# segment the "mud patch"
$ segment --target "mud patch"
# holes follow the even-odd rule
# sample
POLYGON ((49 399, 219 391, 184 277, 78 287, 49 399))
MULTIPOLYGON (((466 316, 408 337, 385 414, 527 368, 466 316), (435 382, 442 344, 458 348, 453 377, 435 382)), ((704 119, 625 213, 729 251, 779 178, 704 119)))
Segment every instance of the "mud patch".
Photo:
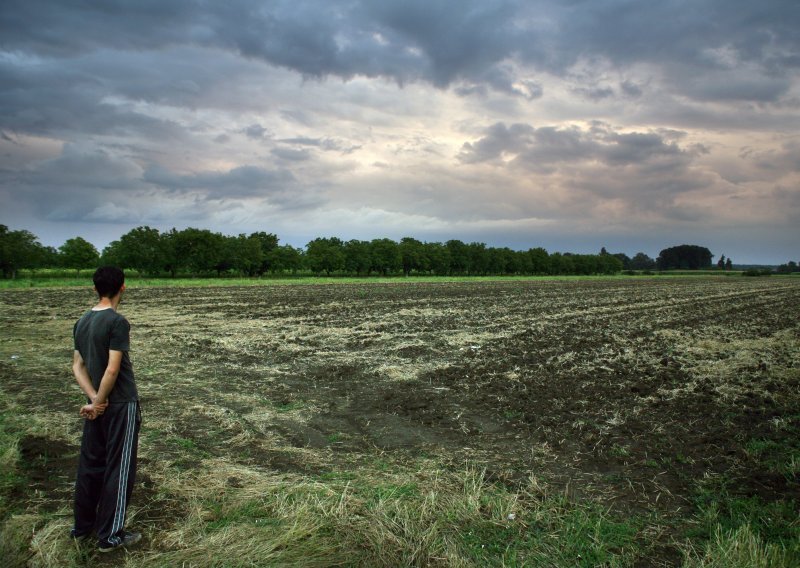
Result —
POLYGON ((74 492, 74 481, 77 470, 79 447, 67 444, 63 441, 39 436, 25 436, 19 442, 22 471, 28 482, 26 488, 11 497, 16 502, 35 503, 44 511, 57 511, 65 500, 69 500, 74 492))

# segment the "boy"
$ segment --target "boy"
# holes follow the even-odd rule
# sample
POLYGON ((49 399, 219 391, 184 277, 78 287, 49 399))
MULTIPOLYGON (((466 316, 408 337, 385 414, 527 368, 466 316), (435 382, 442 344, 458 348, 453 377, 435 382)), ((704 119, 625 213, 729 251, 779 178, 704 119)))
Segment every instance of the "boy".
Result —
POLYGON ((128 353, 130 326, 127 320, 116 311, 125 290, 123 270, 113 267, 101 267, 94 273, 93 280, 99 300, 97 305, 83 315, 73 327, 74 347, 73 372, 78 384, 90 401, 80 409, 80 415, 85 417, 76 484, 74 515, 75 523, 70 535, 76 539, 85 539, 94 530, 98 539, 99 551, 106 552, 138 542, 142 535, 123 530, 127 505, 130 498, 135 477, 138 439, 141 420, 137 390, 128 353))

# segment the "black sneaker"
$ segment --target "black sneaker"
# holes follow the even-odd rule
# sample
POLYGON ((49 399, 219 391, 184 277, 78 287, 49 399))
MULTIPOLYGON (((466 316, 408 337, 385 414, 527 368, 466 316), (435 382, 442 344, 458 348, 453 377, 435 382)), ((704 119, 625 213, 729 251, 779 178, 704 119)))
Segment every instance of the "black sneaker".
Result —
POLYGON ((70 538, 76 541, 80 542, 84 542, 90 537, 91 533, 80 533, 73 527, 70 531, 70 538))
POLYGON ((98 548, 99 552, 109 552, 119 548, 130 546, 140 541, 142 536, 140 533, 129 532, 125 531, 122 538, 118 544, 113 544, 107 541, 100 542, 98 548))

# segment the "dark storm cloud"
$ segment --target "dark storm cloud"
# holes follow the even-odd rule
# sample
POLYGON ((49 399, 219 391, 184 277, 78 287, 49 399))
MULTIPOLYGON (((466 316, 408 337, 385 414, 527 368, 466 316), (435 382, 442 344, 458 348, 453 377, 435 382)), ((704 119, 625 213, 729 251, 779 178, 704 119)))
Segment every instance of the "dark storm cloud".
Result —
POLYGON ((299 149, 283 147, 279 147, 271 149, 271 154, 279 158, 284 160, 297 162, 306 161, 311 159, 311 155, 309 151, 305 149, 299 149))
POLYGON ((43 162, 36 168, 27 172, 23 177, 29 185, 56 187, 71 187, 80 186, 84 188, 111 189, 128 189, 142 186, 141 181, 142 170, 134 161, 114 155, 102 149, 84 148, 71 144, 65 144, 61 157, 43 162))
POLYGON ((262 139, 269 134, 267 129, 259 124, 254 124, 244 129, 244 132, 248 138, 255 139, 262 139))
POLYGON ((666 217, 687 222, 706 213, 701 207, 685 207, 675 203, 676 196, 708 186, 710 182, 707 172, 693 168, 693 161, 708 150, 700 146, 682 147, 676 142, 683 134, 674 131, 648 132, 618 132, 606 125, 598 122, 585 129, 576 127, 535 127, 525 124, 506 125, 500 122, 486 129, 485 137, 464 144, 457 158, 464 164, 476 165, 484 163, 500 168, 520 169, 549 179, 573 193, 575 203, 591 206, 593 200, 624 200, 626 209, 637 212, 656 211, 666 217))
POLYGON ((159 166, 151 166, 144 174, 143 179, 147 182, 172 191, 195 191, 200 190, 212 196, 221 197, 234 197, 265 196, 283 192, 296 181, 293 174, 287 170, 269 170, 255 166, 241 166, 225 172, 203 172, 186 175, 177 174, 159 166))
POLYGON ((522 98, 531 101, 541 98, 544 93, 544 88, 540 83, 530 79, 516 77, 515 71, 507 66, 501 64, 487 68, 485 72, 469 78, 462 78, 460 83, 454 89, 457 94, 464 96, 476 95, 487 96, 491 88, 495 91, 522 98))
POLYGON ((502 123, 496 123, 487 129, 485 136, 473 143, 465 143, 459 155, 460 162, 469 163, 475 163, 491 161, 501 157, 505 153, 517 154, 528 148, 533 142, 536 131, 532 126, 525 124, 513 124, 509 127, 502 123))
POLYGON ((572 90, 581 96, 593 101, 598 101, 612 97, 616 94, 613 89, 609 87, 595 87, 591 88, 576 88, 572 90))
MULTIPOLYGON (((423 79, 443 88, 459 80, 533 98, 539 95, 536 87, 520 89, 506 62, 511 59, 560 75, 582 57, 603 57, 622 66, 645 62, 660 65, 673 88, 689 96, 734 98, 771 102, 787 92, 786 76, 800 68, 800 5, 795 0, 762 2, 722 0, 690 2, 556 1, 537 2, 468 0, 383 2, 355 2, 301 1, 289 3, 263 3, 246 1, 208 2, 186 0, 125 2, 108 0, 79 3, 6 0, 0 13, 0 46, 8 52, 28 52, 50 57, 69 57, 99 49, 154 51, 175 45, 199 45, 233 51, 313 77, 385 76, 401 83, 423 79), (720 91, 713 87, 737 77, 742 64, 751 66, 748 76, 720 91), (711 72, 710 86, 693 84, 692 77, 711 72)), ((606 89, 587 90, 589 96, 609 96, 606 89)), ((190 97, 197 85, 186 84, 182 87, 190 97)))
POLYGON ((287 169, 268 169, 256 166, 240 166, 227 171, 178 174, 160 166, 153 165, 144 172, 143 180, 155 187, 164 189, 177 194, 191 195, 202 201, 259 198, 265 199, 269 204, 284 210, 294 210, 318 207, 323 201, 317 192, 310 188, 301 188, 295 176, 287 169))
POLYGON ((17 132, 41 135, 76 133, 115 135, 134 134, 149 136, 161 139, 179 138, 182 130, 173 122, 154 118, 107 102, 106 97, 115 93, 108 89, 100 77, 53 61, 28 61, 23 64, 12 58, 0 58, 0 114, 3 128, 17 132))
POLYGON ((744 148, 740 151, 739 156, 743 162, 754 166, 749 171, 750 177, 740 180, 765 180, 774 181, 784 176, 787 172, 800 173, 800 141, 784 142, 780 148, 759 151, 751 148, 744 148))
POLYGON ((344 154, 350 154, 361 148, 361 145, 354 145, 340 139, 322 138, 299 137, 278 140, 280 142, 302 146, 306 146, 319 148, 325 151, 335 151, 344 154))
POLYGON ((307 76, 384 76, 403 82, 423 77, 443 87, 457 77, 482 72, 486 67, 508 56, 512 48, 504 38, 514 34, 514 10, 512 4, 456 1, 433 3, 416 0, 395 5, 384 2, 355 2, 344 5, 325 1, 264 4, 250 1, 206 2, 179 0, 168 2, 139 2, 101 1, 67 5, 61 2, 37 3, 9 0, 0 13, 1 46, 9 51, 22 50, 49 56, 71 56, 102 47, 123 50, 148 50, 183 44, 196 44, 236 50, 243 55, 295 70, 307 76))
POLYGON ((620 83, 620 88, 623 93, 628 96, 633 98, 637 98, 642 96, 643 90, 641 86, 629 80, 626 80, 620 83))
POLYGON ((30 200, 45 209, 63 201, 68 202, 77 191, 81 196, 77 200, 95 201, 108 192, 120 190, 134 190, 145 187, 141 180, 142 169, 134 160, 111 153, 106 150, 71 143, 65 144, 60 155, 54 158, 37 162, 30 166, 12 171, 0 171, 0 187, 4 186, 15 201, 30 200))
POLYGON ((797 68, 800 38, 796 32, 800 23, 800 5, 792 0, 777 0, 755 4, 746 0, 720 0, 688 2, 669 1, 659 2, 603 1, 584 0, 567 4, 560 16, 561 31, 566 33, 571 41, 559 44, 567 50, 559 55, 568 59, 580 54, 604 55, 614 61, 625 64, 642 61, 692 64, 708 69, 725 67, 729 62, 722 58, 711 56, 707 49, 729 46, 739 61, 759 63, 771 72, 783 73, 790 68, 797 68))
MULTIPOLYGON (((515 51, 525 35, 524 30, 517 26, 515 3, 452 0, 440 2, 431 2, 424 0, 412 0, 404 2, 383 2, 365 3, 366 13, 373 17, 373 23, 394 46, 420 51, 426 64, 425 77, 438 86, 447 86, 456 79, 483 75, 495 64, 502 61, 515 51)), ((502 85, 509 82, 500 72, 493 81, 502 85)), ((527 42, 535 42, 537 38, 529 35, 527 42)))
POLYGON ((477 141, 464 144, 458 157, 462 163, 494 162, 501 158, 523 168, 538 169, 544 166, 566 163, 573 164, 594 161, 610 166, 642 165, 649 164, 654 168, 659 164, 686 164, 700 149, 685 150, 669 139, 676 137, 675 132, 617 133, 601 122, 588 129, 573 127, 554 127, 548 126, 536 128, 526 124, 514 124, 507 126, 503 123, 498 123, 488 128, 485 135, 477 141))
POLYGON ((748 69, 740 69, 734 74, 729 70, 721 71, 717 70, 707 71, 700 75, 686 74, 686 78, 681 85, 681 91, 694 99, 702 101, 755 101, 763 103, 777 102, 791 88, 791 79, 786 76, 772 76, 760 71, 748 69))
POLYGON ((106 214, 112 212, 116 218, 126 214, 124 206, 120 206, 126 197, 136 195, 147 188, 141 177, 143 172, 138 163, 130 158, 84 144, 66 143, 57 157, 31 163, 27 167, 9 171, 0 171, 0 200, 5 208, 22 211, 33 211, 38 218, 59 221, 84 219, 93 220, 90 216, 93 211, 106 202, 117 200, 118 204, 105 207, 106 214))

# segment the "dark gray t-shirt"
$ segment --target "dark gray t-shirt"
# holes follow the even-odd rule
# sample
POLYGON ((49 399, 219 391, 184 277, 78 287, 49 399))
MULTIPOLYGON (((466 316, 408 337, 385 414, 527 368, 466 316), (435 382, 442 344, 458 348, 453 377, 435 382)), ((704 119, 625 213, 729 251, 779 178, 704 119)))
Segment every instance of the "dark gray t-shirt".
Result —
POLYGON ((138 401, 138 394, 128 353, 130 344, 130 324, 124 317, 112 309, 87 311, 76 323, 73 332, 75 349, 80 352, 86 366, 94 388, 99 389, 100 383, 108 365, 109 350, 123 351, 122 360, 117 380, 108 397, 109 403, 138 401))

